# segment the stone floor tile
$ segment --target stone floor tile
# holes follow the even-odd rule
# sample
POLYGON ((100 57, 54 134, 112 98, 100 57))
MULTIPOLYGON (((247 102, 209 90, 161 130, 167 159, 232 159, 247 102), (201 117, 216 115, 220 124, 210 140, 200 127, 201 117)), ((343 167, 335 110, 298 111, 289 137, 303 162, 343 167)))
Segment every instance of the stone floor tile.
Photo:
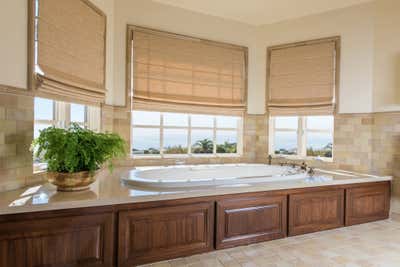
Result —
POLYGON ((400 267, 400 221, 395 218, 387 220, 337 229, 281 239, 222 250, 215 251, 183 258, 146 265, 146 267, 400 267))

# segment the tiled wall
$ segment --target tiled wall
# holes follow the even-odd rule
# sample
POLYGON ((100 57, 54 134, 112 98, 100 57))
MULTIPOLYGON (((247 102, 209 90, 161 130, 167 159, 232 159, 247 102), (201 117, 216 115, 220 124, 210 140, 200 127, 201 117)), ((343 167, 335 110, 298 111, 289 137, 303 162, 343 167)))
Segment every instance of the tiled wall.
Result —
POLYGON ((0 86, 0 192, 21 187, 29 183, 34 183, 35 179, 32 175, 32 155, 29 150, 33 135, 33 120, 34 108, 33 97, 28 94, 15 94, 17 89, 0 86))
MULTIPOLYGON (((335 116, 334 139, 333 154, 334 160, 332 163, 318 162, 307 162, 312 166, 328 168, 334 168, 381 175, 388 175, 393 176, 392 189, 392 195, 399 198, 397 211, 400 213, 400 112, 394 113, 353 114, 340 114, 335 116)), ((283 160, 277 160, 274 162, 279 162, 283 160)))
MULTIPOLYGON (((334 163, 308 162, 312 165, 328 168, 336 168, 383 175, 394 175, 393 190, 394 195, 400 196, 400 112, 395 113, 353 114, 340 114, 335 117, 334 139, 334 163)), ((29 148, 33 135, 33 95, 24 90, 0 86, 0 192, 16 188, 42 180, 43 176, 32 175, 32 157, 29 148)), ((243 142, 243 155, 239 157, 217 157, 211 158, 191 157, 184 160, 188 164, 213 163, 262 162, 267 162, 268 154, 268 121, 266 115, 245 115, 244 119, 243 142)), ((102 131, 117 132, 130 144, 130 113, 127 109, 104 105, 102 109, 102 131)), ((126 166, 175 164, 177 159, 133 159, 129 158, 125 160, 120 160, 119 164, 126 166)))

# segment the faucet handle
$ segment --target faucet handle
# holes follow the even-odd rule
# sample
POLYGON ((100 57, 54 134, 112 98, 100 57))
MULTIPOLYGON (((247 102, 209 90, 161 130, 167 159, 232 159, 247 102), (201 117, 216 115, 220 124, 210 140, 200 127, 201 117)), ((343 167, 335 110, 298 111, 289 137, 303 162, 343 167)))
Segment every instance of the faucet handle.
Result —
POLYGON ((308 169, 307 174, 312 177, 315 173, 314 168, 315 167, 308 167, 308 169))

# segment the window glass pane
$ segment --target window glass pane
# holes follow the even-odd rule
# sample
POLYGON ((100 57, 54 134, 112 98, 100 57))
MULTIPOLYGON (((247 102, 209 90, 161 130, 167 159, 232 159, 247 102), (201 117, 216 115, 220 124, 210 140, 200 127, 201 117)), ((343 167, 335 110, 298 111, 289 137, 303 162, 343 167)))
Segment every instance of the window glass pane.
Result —
POLYGON ((214 117, 209 115, 191 115, 191 126, 194 127, 214 127, 214 117))
POLYGON ((184 129, 164 129, 164 154, 185 154, 188 152, 187 149, 187 145, 188 131, 184 129))
POLYGON ((279 154, 292 155, 297 154, 297 132, 291 132, 275 131, 274 142, 274 146, 275 154, 279 154))
POLYGON ((71 122, 85 123, 85 106, 83 105, 70 103, 70 116, 71 122))
POLYGON ((198 154, 201 153, 201 154, 208 153, 213 153, 213 131, 211 130, 192 130, 192 134, 191 138, 192 142, 192 153, 198 154))
POLYGON ((298 127, 298 117, 275 117, 275 128, 297 129, 298 127))
POLYGON ((217 119, 217 128, 237 128, 238 126, 238 122, 240 118, 238 117, 222 116, 218 116, 217 119))
POLYGON ((132 114, 132 123, 135 125, 152 125, 159 126, 160 124, 160 113, 158 112, 138 111, 133 111, 132 114))
POLYGON ((237 131, 217 131, 216 141, 217 143, 217 153, 237 153, 237 131))
POLYGON ((332 133, 318 133, 308 132, 307 135, 307 156, 315 156, 328 157, 332 157, 332 151, 333 137, 332 133))
POLYGON ((332 130, 333 128, 334 123, 333 116, 308 116, 307 119, 307 129, 311 129, 328 130, 332 130))
POLYGON ((40 131, 53 125, 49 124, 44 124, 34 123, 34 138, 38 138, 40 134, 40 131))
POLYGON ((163 116, 163 122, 165 126, 188 126, 188 116, 187 114, 173 113, 164 113, 163 116))
POLYGON ((133 128, 132 133, 132 153, 135 154, 159 154, 160 152, 160 131, 159 129, 137 128, 133 128))
POLYGON ((54 113, 53 104, 54 106, 54 101, 52 100, 41 98, 37 98, 37 96, 34 100, 34 119, 37 120, 53 120, 54 116, 53 111, 54 113))

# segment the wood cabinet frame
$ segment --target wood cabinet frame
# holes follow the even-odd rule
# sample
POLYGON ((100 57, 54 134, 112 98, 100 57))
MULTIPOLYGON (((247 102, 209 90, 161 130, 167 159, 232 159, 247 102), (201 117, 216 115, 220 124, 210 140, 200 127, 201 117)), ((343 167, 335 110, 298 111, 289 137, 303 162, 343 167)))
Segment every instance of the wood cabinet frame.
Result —
POLYGON ((112 205, 107 206, 35 212, 0 216, 0 266, 67 266, 125 267, 179 257, 230 247, 280 238, 290 235, 302 234, 388 218, 390 205, 390 181, 342 185, 322 186, 294 189, 234 194, 112 205), (134 227, 141 227, 148 232, 156 229, 173 233, 173 229, 182 229, 184 224, 197 232, 181 233, 176 232, 168 241, 162 235, 158 241, 156 236, 152 241, 147 240, 137 247, 132 236, 135 232, 134 227), (87 247, 78 257, 68 256, 78 251, 78 241, 70 242, 72 237, 83 240, 87 247), (44 239, 45 247, 34 247, 32 241, 44 239), (321 207, 335 207, 331 213, 323 213, 321 207), (55 243, 62 245, 62 250, 56 252, 51 245, 55 243), (47 236, 52 236, 54 242, 47 240, 47 236), (145 220, 147 224, 139 224, 140 220, 145 220), (312 212, 314 206, 316 211, 312 212))
POLYGON ((287 195, 269 196, 265 196, 246 197, 242 198, 240 197, 217 201, 216 206, 216 248, 218 249, 230 247, 281 238, 286 236, 287 228, 287 195))

